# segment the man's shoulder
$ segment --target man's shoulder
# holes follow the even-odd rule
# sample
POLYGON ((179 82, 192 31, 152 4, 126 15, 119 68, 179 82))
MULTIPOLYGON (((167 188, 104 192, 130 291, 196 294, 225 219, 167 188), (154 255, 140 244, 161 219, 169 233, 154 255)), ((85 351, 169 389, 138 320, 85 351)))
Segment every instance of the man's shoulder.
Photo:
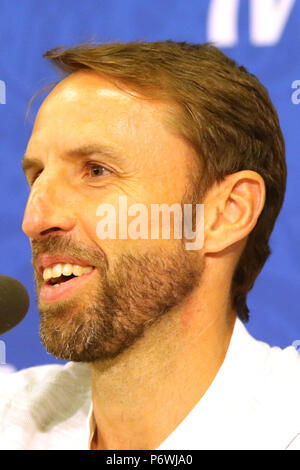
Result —
POLYGON ((261 384, 264 385, 266 391, 268 394, 271 390, 273 391, 272 396, 285 397, 298 394, 300 383, 300 355, 292 345, 285 348, 281 348, 277 346, 271 346, 261 341, 256 340, 256 348, 258 353, 253 365, 261 372, 260 379, 261 384))
POLYGON ((300 381, 300 356, 296 349, 292 346, 281 348, 277 346, 271 346, 264 342, 252 338, 250 346, 248 350, 248 357, 245 366, 249 368, 245 373, 244 396, 248 396, 247 405, 249 415, 257 425, 253 427, 259 435, 258 427, 265 436, 269 433, 275 443, 277 438, 283 443, 283 448, 288 448, 290 443, 300 434, 300 410, 299 403, 300 381))
MULTIPOLYGON (((292 405, 291 399, 298 400, 300 385, 300 355, 292 345, 285 348, 281 348, 277 346, 271 346, 265 342, 254 338, 248 331, 244 325, 238 327, 243 330, 239 337, 238 348, 235 349, 235 355, 241 354, 240 362, 241 366, 240 369, 248 387, 252 383, 254 387, 250 387, 257 399, 263 403, 265 408, 272 407, 276 402, 283 408, 287 408, 292 405)), ((300 408, 296 411, 300 412, 300 408)))
POLYGON ((300 355, 292 345, 283 349, 276 347, 270 347, 269 353, 267 356, 264 369, 265 371, 265 399, 267 400, 275 407, 280 403, 282 414, 293 416, 298 419, 299 432, 300 430, 300 410, 299 403, 300 381, 300 355))
POLYGON ((270 374, 270 379, 280 374, 281 378, 285 377, 294 380, 299 381, 300 377, 300 355, 296 349, 292 345, 282 349, 282 348, 275 346, 271 347, 270 345, 269 350, 269 356, 266 365, 266 367, 270 374))
POLYGON ((273 423, 274 429, 277 433, 281 432, 286 436, 285 449, 294 448, 300 448, 300 408, 299 403, 300 381, 300 355, 293 346, 282 349, 278 347, 270 347, 269 354, 267 355, 265 367, 265 380, 261 379, 262 389, 260 394, 261 410, 264 407, 266 419, 273 423))
POLYGON ((299 384, 300 378, 300 355, 295 347, 289 346, 285 348, 281 348, 277 346, 271 346, 267 343, 252 336, 252 335, 240 320, 236 326, 235 342, 234 347, 234 355, 239 356, 238 360, 247 375, 253 376, 254 375, 268 386, 280 385, 280 389, 289 387, 291 383, 299 384))

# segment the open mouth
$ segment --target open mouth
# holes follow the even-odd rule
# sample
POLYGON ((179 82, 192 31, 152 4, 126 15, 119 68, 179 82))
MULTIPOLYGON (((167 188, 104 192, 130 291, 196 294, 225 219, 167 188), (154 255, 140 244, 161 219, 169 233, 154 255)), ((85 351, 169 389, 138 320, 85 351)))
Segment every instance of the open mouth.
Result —
POLYGON ((68 263, 64 264, 62 263, 58 263, 40 270, 44 280, 47 284, 53 286, 62 284, 69 281, 76 277, 80 277, 91 272, 95 268, 92 266, 85 266, 75 265, 68 263))
POLYGON ((56 286, 68 281, 72 279, 78 277, 72 274, 68 276, 64 275, 59 276, 61 277, 55 278, 51 278, 50 280, 46 281, 47 284, 51 286, 56 286))
POLYGON ((77 275, 73 273, 67 275, 61 274, 58 276, 52 276, 47 279, 44 278, 44 282, 41 287, 40 292, 40 297, 42 301, 47 302, 55 302, 76 294, 78 290, 83 288, 88 285, 88 280, 92 278, 95 274, 95 268, 91 268, 85 271, 86 272, 81 272, 77 275))

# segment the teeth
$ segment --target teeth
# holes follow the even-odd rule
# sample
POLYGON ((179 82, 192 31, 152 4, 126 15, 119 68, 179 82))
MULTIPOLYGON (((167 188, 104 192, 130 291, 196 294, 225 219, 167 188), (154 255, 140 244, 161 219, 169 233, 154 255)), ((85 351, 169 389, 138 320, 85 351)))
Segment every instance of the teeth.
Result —
POLYGON ((52 267, 52 277, 56 278, 61 276, 62 272, 62 265, 60 264, 58 264, 52 267))
POLYGON ((43 278, 45 281, 50 279, 52 276, 52 269, 50 268, 45 268, 43 272, 43 278))
POLYGON ((65 264, 64 266, 63 264, 62 274, 66 276, 68 276, 72 274, 73 273, 72 266, 71 264, 65 264))
POLYGON ((77 276, 81 276, 83 273, 83 269, 82 267, 78 265, 74 265, 73 268, 73 274, 77 276))
POLYGON ((66 276, 72 275, 79 276, 86 274, 92 271, 94 267, 90 266, 84 267, 77 265, 67 264, 63 264, 59 263, 54 266, 45 268, 43 272, 43 279, 46 281, 52 278, 57 278, 61 276, 62 274, 66 276))

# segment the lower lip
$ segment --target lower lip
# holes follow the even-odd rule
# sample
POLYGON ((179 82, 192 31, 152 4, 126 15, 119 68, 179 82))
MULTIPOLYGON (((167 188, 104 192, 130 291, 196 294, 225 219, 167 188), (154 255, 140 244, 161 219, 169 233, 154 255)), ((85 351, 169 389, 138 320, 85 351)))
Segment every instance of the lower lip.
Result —
POLYGON ((40 290, 40 299, 44 302, 54 302, 65 299, 67 297, 73 294, 82 286, 87 282, 94 273, 95 269, 89 273, 73 278, 70 280, 63 282, 56 287, 52 286, 45 282, 43 284, 40 290))

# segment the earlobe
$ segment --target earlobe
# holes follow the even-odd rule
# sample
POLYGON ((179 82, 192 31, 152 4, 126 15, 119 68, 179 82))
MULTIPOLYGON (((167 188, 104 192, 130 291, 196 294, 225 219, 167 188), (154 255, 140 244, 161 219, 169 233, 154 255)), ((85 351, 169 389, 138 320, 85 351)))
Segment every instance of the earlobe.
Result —
POLYGON ((218 186, 218 190, 214 189, 213 193, 208 196, 206 203, 206 215, 204 244, 203 253, 216 253, 241 240, 248 236, 253 229, 263 208, 265 200, 265 185, 262 177, 257 173, 250 170, 245 170, 227 176, 218 186))

